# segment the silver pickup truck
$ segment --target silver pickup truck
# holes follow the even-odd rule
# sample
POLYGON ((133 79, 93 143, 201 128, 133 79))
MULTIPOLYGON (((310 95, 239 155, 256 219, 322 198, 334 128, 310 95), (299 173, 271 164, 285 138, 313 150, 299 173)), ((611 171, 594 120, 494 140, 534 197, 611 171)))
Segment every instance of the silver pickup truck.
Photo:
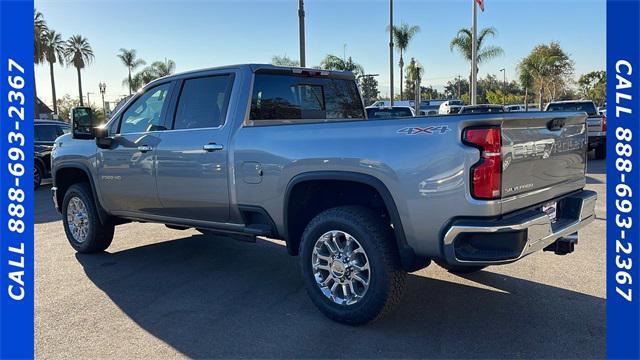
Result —
POLYGON ((594 219, 595 193, 584 190, 587 142, 584 113, 504 113, 380 119, 368 119, 352 73, 261 65, 240 65, 183 73, 154 81, 134 96, 102 127, 84 108, 73 109, 73 133, 58 138, 53 149, 54 203, 62 214, 65 232, 72 247, 80 253, 102 252, 110 245, 117 225, 133 221, 158 222, 175 229, 195 228, 203 233, 253 240, 258 236, 284 240, 288 253, 300 256, 302 275, 310 298, 325 315, 344 324, 363 324, 380 318, 399 301, 407 273, 423 268, 433 261, 453 272, 474 272, 490 265, 508 264, 543 248, 558 254, 570 253, 577 242, 577 231, 594 219))

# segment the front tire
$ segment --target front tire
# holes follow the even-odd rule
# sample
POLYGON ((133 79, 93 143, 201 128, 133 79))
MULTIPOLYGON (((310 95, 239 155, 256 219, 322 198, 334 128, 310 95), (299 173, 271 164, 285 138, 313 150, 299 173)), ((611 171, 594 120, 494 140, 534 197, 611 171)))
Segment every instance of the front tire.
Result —
POLYGON ((62 210, 64 229, 68 240, 71 246, 79 253, 94 253, 101 252, 107 249, 112 241, 115 227, 111 224, 102 224, 99 218, 96 207, 89 184, 85 183, 79 183, 71 186, 65 193, 62 205, 62 210))
POLYGON ((362 325, 382 318, 399 302, 406 282, 406 273, 401 269, 398 251, 389 227, 380 217, 367 208, 358 206, 345 206, 330 209, 321 213, 311 220, 302 235, 301 252, 301 264, 305 287, 311 299, 321 312, 331 319, 341 323, 352 325, 362 325))

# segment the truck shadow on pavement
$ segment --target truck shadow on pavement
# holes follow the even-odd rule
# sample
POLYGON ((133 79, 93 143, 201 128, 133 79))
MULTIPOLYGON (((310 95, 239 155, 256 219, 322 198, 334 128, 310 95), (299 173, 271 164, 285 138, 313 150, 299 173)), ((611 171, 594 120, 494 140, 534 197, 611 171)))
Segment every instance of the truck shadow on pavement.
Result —
POLYGON ((606 160, 596 160, 595 158, 591 157, 590 157, 587 162, 587 174, 606 174, 606 160))
POLYGON ((279 244, 263 240, 250 244, 199 235, 111 253, 76 256, 90 279, 123 311, 143 329, 187 356, 194 358, 448 358, 603 358, 605 346, 605 299, 487 271, 465 277, 483 288, 425 277, 436 270, 429 269, 418 275, 409 275, 405 297, 395 311, 382 321, 363 327, 344 326, 326 319, 307 298, 302 282, 297 259, 290 257, 279 244))
POLYGON ((34 202, 36 205, 34 209, 34 215, 35 223, 38 224, 47 223, 61 220, 61 216, 55 209, 53 203, 51 189, 51 185, 43 185, 34 191, 34 202))

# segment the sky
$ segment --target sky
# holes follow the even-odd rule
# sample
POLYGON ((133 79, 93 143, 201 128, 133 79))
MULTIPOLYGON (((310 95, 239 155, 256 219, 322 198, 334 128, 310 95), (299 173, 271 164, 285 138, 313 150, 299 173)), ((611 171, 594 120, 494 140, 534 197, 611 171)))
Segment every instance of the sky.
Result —
MULTIPOLYGON (((138 55, 149 63, 158 60, 173 59, 178 72, 223 65, 246 63, 269 63, 274 55, 286 55, 294 59, 298 58, 298 35, 297 0, 248 0, 172 1, 132 0, 103 1, 35 0, 35 7, 43 13, 48 26, 62 34, 65 39, 78 33, 89 39, 96 59, 82 72, 83 96, 89 95, 91 103, 99 103, 99 82, 107 83, 105 100, 113 101, 129 92, 121 83, 127 75, 127 69, 116 56, 120 48, 137 49, 138 55)), ((478 28, 493 26, 499 33, 486 44, 501 46, 506 54, 480 66, 479 78, 490 74, 499 75, 499 69, 506 68, 507 81, 514 79, 518 62, 538 44, 558 41, 575 62, 575 77, 591 71, 606 69, 605 0, 485 0, 485 12, 478 11, 478 28)), ((388 34, 389 0, 305 0, 307 66, 317 66, 326 54, 351 57, 363 66, 367 74, 377 74, 382 96, 389 93, 388 34)), ((420 26, 421 30, 411 42, 405 56, 405 64, 414 56, 425 68, 423 84, 442 90, 445 84, 459 75, 468 77, 469 65, 457 52, 450 52, 449 43, 459 29, 471 25, 471 0, 394 0, 394 22, 420 26)), ((57 97, 67 94, 78 97, 77 76, 74 68, 55 65, 57 97)), ((36 66, 36 81, 38 94, 46 103, 51 104, 51 88, 49 68, 47 64, 36 66)), ((395 53, 395 92, 399 91, 398 53, 395 53)))

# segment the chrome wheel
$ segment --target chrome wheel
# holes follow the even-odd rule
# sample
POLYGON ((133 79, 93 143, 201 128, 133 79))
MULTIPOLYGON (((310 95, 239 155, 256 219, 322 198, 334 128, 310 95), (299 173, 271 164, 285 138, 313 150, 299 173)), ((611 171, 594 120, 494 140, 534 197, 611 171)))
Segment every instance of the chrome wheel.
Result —
POLYGON ((68 227, 75 241, 82 243, 87 240, 89 229, 89 220, 88 211, 83 201, 78 197, 73 196, 69 201, 67 207, 67 221, 68 227))
POLYGON ((362 246, 354 237, 343 231, 335 230, 323 234, 315 243, 311 259, 313 271, 316 283, 324 295, 335 303, 341 305, 352 305, 359 302, 365 295, 369 287, 371 276, 368 257, 362 246))

